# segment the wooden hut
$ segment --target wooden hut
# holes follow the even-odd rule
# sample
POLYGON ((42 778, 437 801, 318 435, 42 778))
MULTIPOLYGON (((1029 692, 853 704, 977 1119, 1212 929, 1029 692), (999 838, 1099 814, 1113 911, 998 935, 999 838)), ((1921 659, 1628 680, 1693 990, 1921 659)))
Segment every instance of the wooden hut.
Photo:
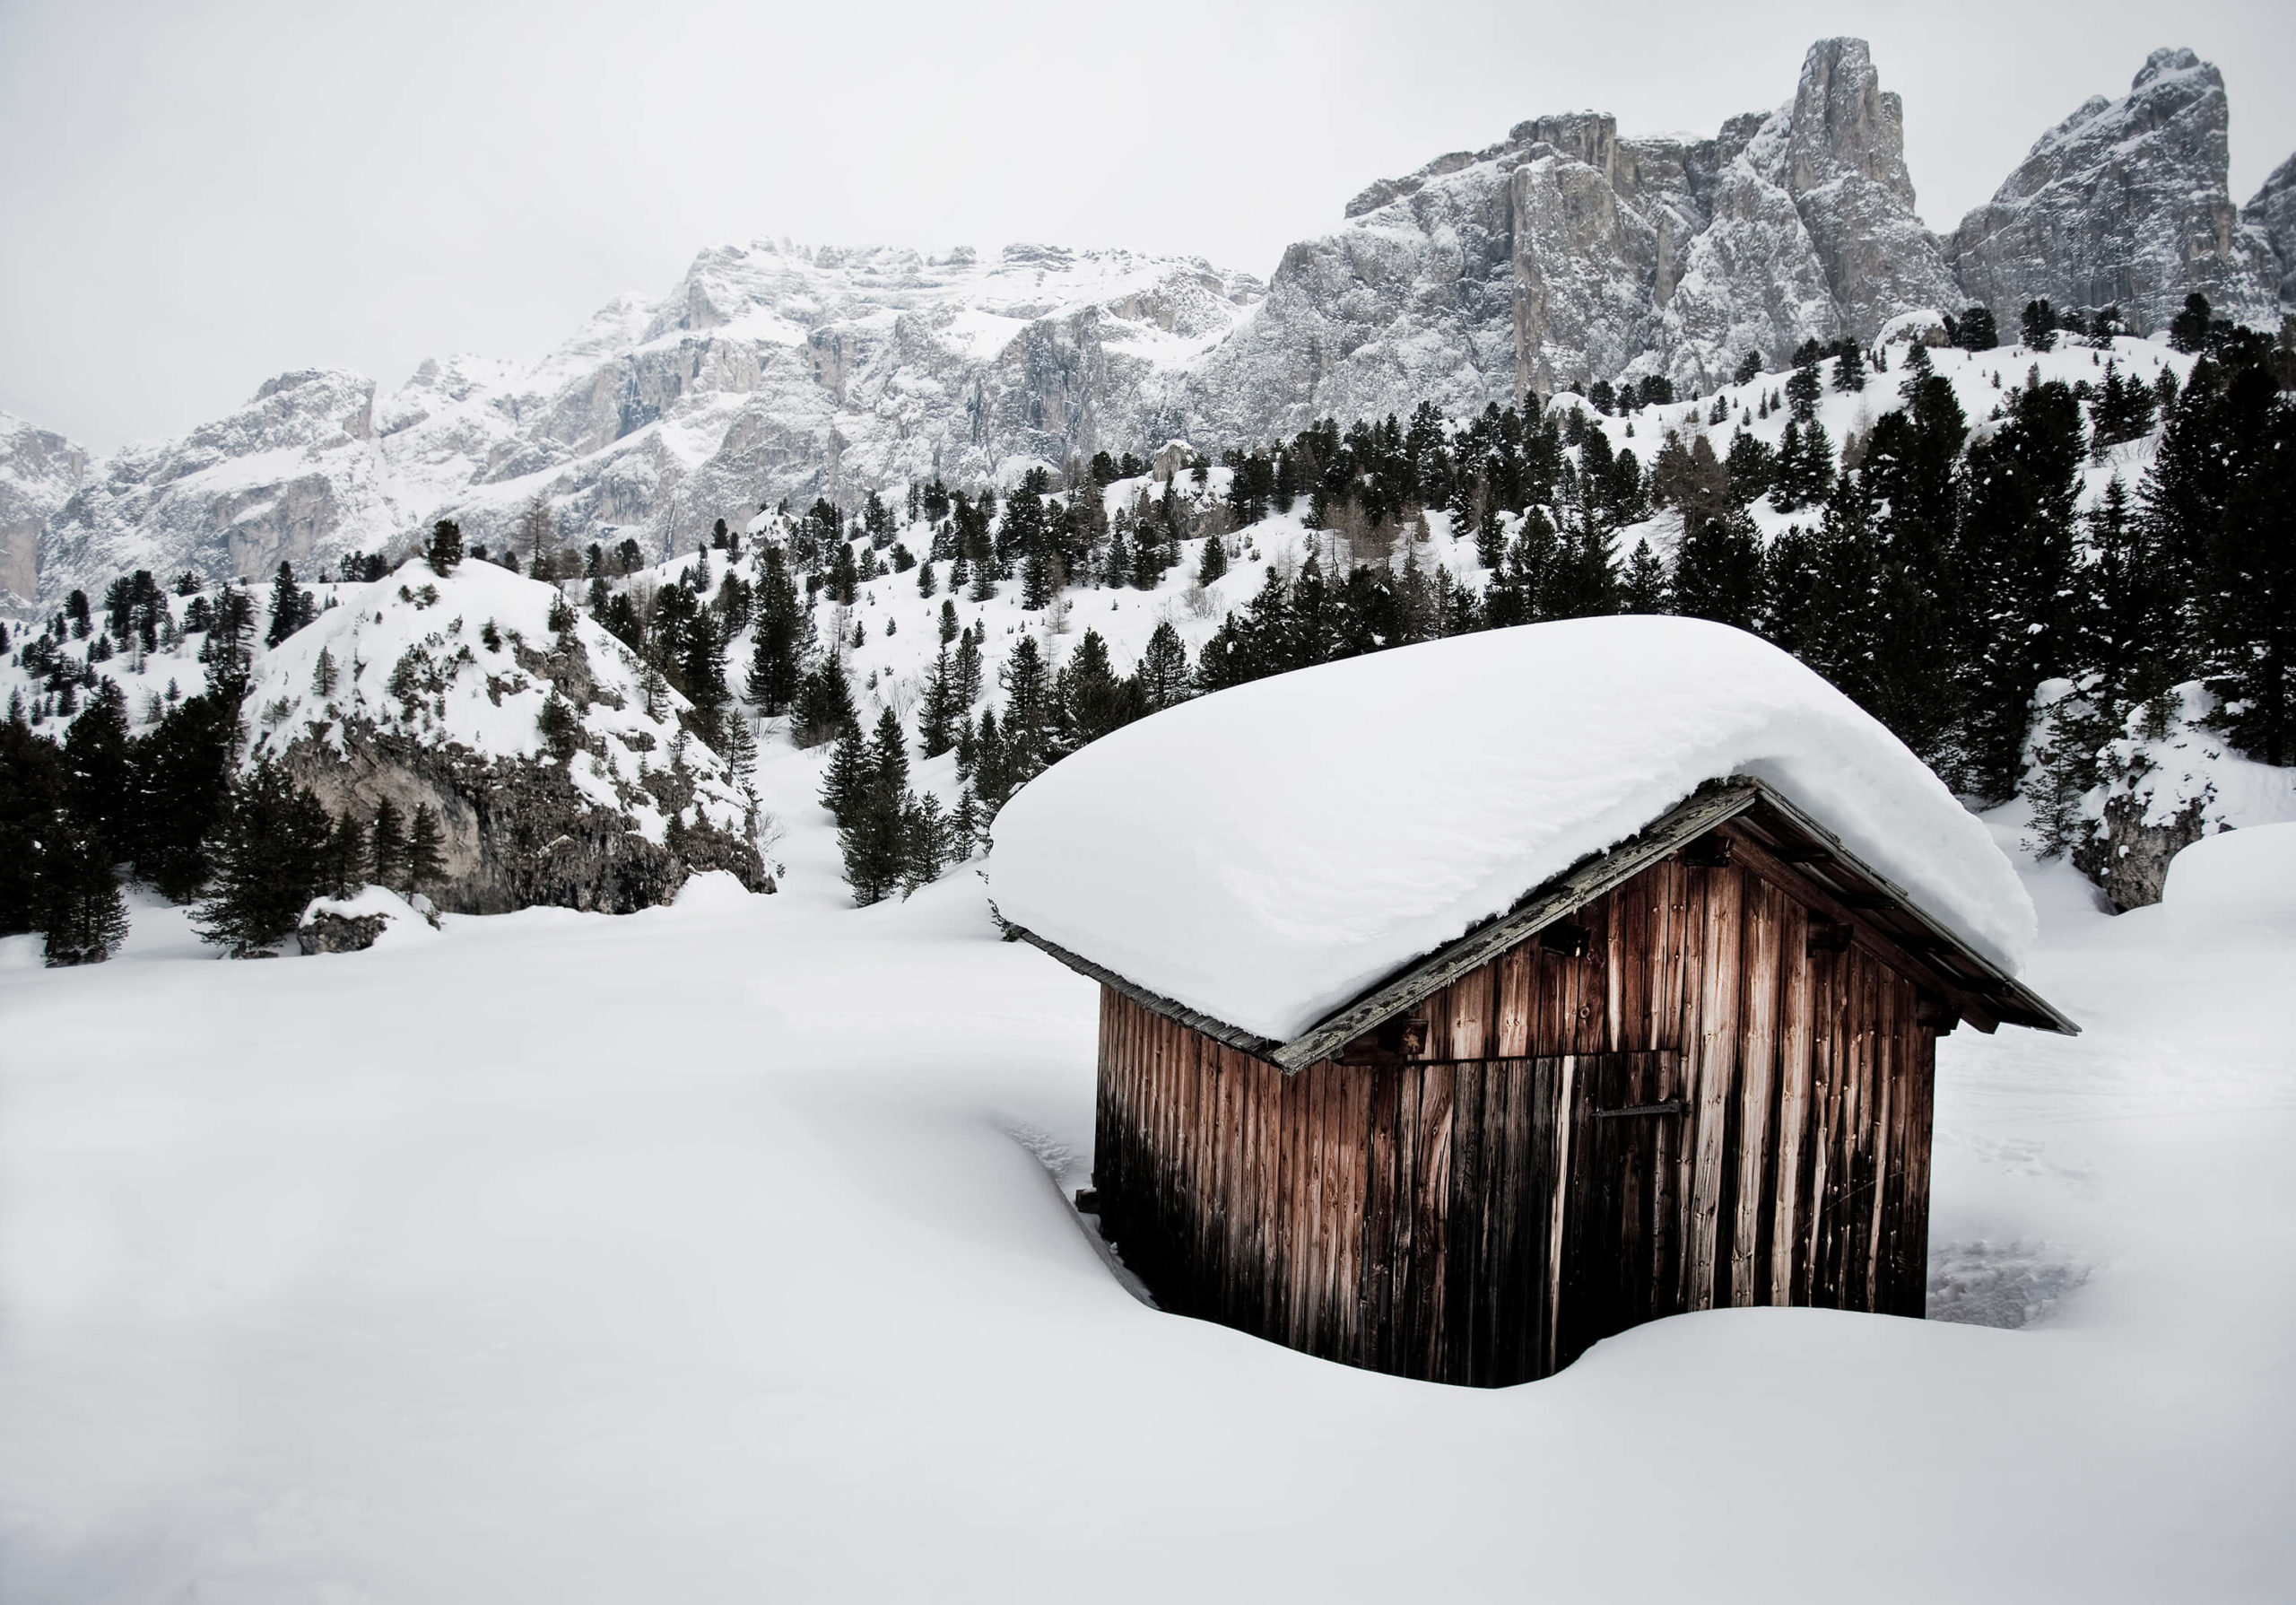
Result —
MULTIPOLYGON (((1773 778, 1721 777, 1673 793, 1680 800, 1463 933, 1395 968, 1302 1028, 1274 1037, 1238 1027, 1031 925, 1029 908, 1057 914, 1098 905, 1058 877, 1108 872, 1037 847, 1083 799, 1122 798, 1126 784, 1154 786, 1178 746, 1143 740, 1108 757, 1096 789, 1051 789, 998 822, 1011 931, 1100 984, 1093 1199, 1104 1233, 1166 1311, 1215 1321, 1336 1362, 1462 1385, 1508 1385, 1555 1373, 1603 1337, 1672 1313, 1795 1304, 1918 1317, 1924 1311, 1935 1038, 1961 1024, 2076 1029, 1949 918, 1851 848, 1773 778)), ((1919 822, 1973 847, 2029 908, 1999 853, 1917 761, 1805 669, 1839 706, 1780 681, 1834 722, 1811 741, 1808 773, 1869 765, 1878 792, 1927 789, 1919 822)), ((1289 693, 1277 711, 1313 720, 1321 703, 1289 693)), ((1190 795, 1168 786, 1152 807, 1168 814, 1190 795)))

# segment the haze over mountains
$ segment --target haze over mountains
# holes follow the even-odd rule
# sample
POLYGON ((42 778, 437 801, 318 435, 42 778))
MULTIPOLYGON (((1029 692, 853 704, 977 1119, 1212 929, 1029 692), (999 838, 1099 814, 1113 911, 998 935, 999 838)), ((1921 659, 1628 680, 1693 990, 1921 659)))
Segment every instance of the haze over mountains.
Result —
POLYGON ((2122 99, 2094 98, 2041 136, 1992 199, 1942 238, 1921 224, 1902 151, 1902 110, 1859 39, 1813 44, 1784 105, 1729 118, 1712 138, 1621 136, 1612 117, 1586 111, 1530 119, 1483 151, 1452 153, 1362 191, 1333 233, 1290 247, 1266 283, 1193 259, 1018 245, 996 257, 761 242, 705 250, 664 298, 619 297, 538 363, 462 356, 424 364, 396 391, 344 369, 283 373, 230 416, 100 458, 33 424, 0 417, 0 592, 39 606, 132 569, 265 576, 283 558, 308 572, 347 551, 388 549, 441 516, 499 541, 541 497, 562 542, 637 538, 648 552, 690 548, 718 518, 928 478, 983 481, 1013 462, 1150 447, 1177 436, 1210 449, 1298 428, 1313 417, 1379 415, 1432 400, 1455 413, 1603 379, 1665 374, 1684 393, 1712 389, 1749 350, 1776 367, 1805 339, 1868 338, 1899 312, 1983 301, 2006 318, 2037 296, 2064 306, 2116 305, 2139 332, 2160 327, 2194 289, 2226 317, 2268 327, 2296 303, 2296 157, 2242 207, 2228 195, 2229 109, 2220 74, 2186 50, 2153 51, 2122 99))

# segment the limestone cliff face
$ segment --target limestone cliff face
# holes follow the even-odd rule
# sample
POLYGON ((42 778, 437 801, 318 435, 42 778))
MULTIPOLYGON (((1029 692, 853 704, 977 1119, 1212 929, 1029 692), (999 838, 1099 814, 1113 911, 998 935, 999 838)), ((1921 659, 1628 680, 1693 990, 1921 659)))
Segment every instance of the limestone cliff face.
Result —
POLYGON ((12 595, 26 605, 37 595, 41 540, 51 519, 87 478, 90 466, 88 452, 69 440, 5 414, 0 414, 0 600, 12 595))
POLYGON ((2241 209, 2242 224, 2262 234, 2274 254, 2279 275, 2276 288, 2283 314, 2296 314, 2296 155, 2292 155, 2268 177, 2255 196, 2241 209))
POLYGON ((178 440, 130 445, 102 462, 52 517, 43 545, 39 589, 50 598, 76 585, 95 593, 117 574, 145 567, 161 575, 189 570, 207 575, 268 576, 283 559, 305 570, 344 549, 386 541, 403 528, 376 446, 373 381, 344 370, 312 370, 282 375, 264 385, 245 406, 178 440))
POLYGON ((1882 91, 1865 41, 1839 38, 1815 44, 1806 57, 1796 95, 1766 176, 1790 194, 1813 244, 1848 336, 1872 340, 1884 322, 1908 310, 1941 304, 1954 292, 1940 244, 1915 214, 1915 190, 1903 156, 1903 111, 1899 95, 1882 91))
POLYGON ((1664 373, 1683 388, 1711 388, 1751 349, 1775 364, 1805 338, 1874 335, 1887 318, 1912 307, 1947 304, 1954 292, 1938 244, 1915 216, 1898 97, 1883 92, 1863 41, 1831 39, 1811 48, 1793 100, 1775 113, 1733 118, 1712 140, 1621 138, 1612 117, 1590 111, 1530 119, 1485 151, 1447 154, 1406 178, 1377 182, 1350 204, 1342 231, 1290 248, 1255 318, 1207 357, 1189 391, 1192 412, 1204 433, 1230 438, 1297 427, 1311 417, 1405 412, 1424 397, 1455 410, 1606 379, 1664 373))
POLYGON ((2266 326, 2277 324, 2281 268, 2263 229, 2245 222, 2227 193, 2229 108, 2220 72, 2188 49, 2154 50, 2121 100, 2093 98, 2041 137, 1990 201, 1964 217, 1948 248, 1963 294, 2002 313, 2040 297, 2064 306, 2118 305, 2131 326, 2144 333, 2163 327, 2194 290, 2206 294, 2220 316, 2266 326))

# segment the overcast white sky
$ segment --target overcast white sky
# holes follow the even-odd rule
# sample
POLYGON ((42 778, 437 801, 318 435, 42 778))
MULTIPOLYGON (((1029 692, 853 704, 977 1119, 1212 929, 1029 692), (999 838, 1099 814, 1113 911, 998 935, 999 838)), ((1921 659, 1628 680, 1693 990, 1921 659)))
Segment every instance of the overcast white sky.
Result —
POLYGON ((2296 6, 2279 0, 2044 5, 1396 1, 1385 4, 1125 4, 691 5, 660 3, 92 4, 0 2, 0 407, 103 449, 220 414, 283 368, 344 363, 396 386, 424 355, 463 350, 537 357, 619 290, 665 291, 700 247, 768 235, 939 249, 1030 240, 1196 254, 1265 276, 1288 241, 1328 230, 1365 182, 1498 137, 1527 115, 1587 106, 1615 111, 1624 132, 1711 131, 1725 116, 1787 100, 1809 40, 1843 31, 1871 39, 1884 85, 1904 95, 1909 161, 1927 222, 1946 228, 1990 193, 2039 132, 2093 93, 2118 95, 2154 45, 2187 44, 2223 68, 2233 106, 2231 187, 2241 201, 2296 144, 2296 6))

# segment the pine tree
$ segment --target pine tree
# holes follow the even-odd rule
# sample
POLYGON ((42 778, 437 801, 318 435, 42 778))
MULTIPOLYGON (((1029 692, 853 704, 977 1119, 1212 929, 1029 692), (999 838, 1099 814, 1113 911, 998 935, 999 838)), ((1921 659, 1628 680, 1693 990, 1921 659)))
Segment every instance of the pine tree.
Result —
POLYGON ((957 705, 954 669, 949 647, 944 642, 939 649, 919 703, 919 738, 921 755, 931 759, 949 751, 955 744, 954 728, 961 709, 957 705))
POLYGON ((133 842, 139 822, 135 806, 134 768, 125 694, 117 682, 107 677, 100 683, 64 737, 63 748, 69 808, 85 830, 110 845, 127 846, 133 842))
POLYGON ((264 758, 235 787, 216 851, 213 886, 194 918, 204 939, 227 947, 233 957, 257 956, 291 934, 310 900, 323 888, 332 825, 324 810, 269 758, 264 758))
POLYGON ((761 571, 752 606, 756 626, 745 688, 749 699, 761 715, 771 718, 787 711, 796 696, 804 676, 804 660, 815 646, 814 629, 810 607, 801 602, 779 547, 770 544, 761 547, 761 571))
POLYGON ((1095 630, 1088 629, 1057 678, 1061 749, 1074 752, 1142 715, 1145 711, 1139 682, 1117 676, 1105 640, 1095 630))
POLYGON ((998 676, 1006 698, 1002 726, 1009 784, 1015 789, 1048 766, 1056 755, 1058 708, 1053 683, 1034 635, 1022 634, 998 676))
POLYGON ((1703 521, 1695 528, 1686 528, 1678 545, 1672 589, 1672 609, 1679 615, 1714 620, 1747 630, 1753 629, 1762 607, 1761 578, 1762 549, 1758 533, 1747 514, 1735 511, 1703 521))
POLYGON ((979 699, 985 686, 985 673, 981 653, 982 626, 977 623, 961 632, 957 641, 954 678, 955 705, 961 714, 979 699))
POLYGON ((1958 558, 1961 451, 1967 424, 1950 382, 1936 374, 1922 345, 1909 346, 1900 388, 1905 406, 1879 416, 1867 444, 1862 475, 1873 503, 1888 510, 1880 519, 1880 577, 1873 648, 1874 682, 1866 706, 1926 761, 1952 778, 1960 764, 1952 742, 1961 724, 1967 685, 1961 669, 1969 660, 1964 589, 1958 558))
POLYGON ((1147 711, 1154 711, 1187 698, 1189 676, 1186 649, 1170 619, 1160 622, 1143 652, 1138 676, 1147 711))
POLYGON ((228 687, 182 699, 165 714, 159 726, 135 743, 132 850, 138 876, 172 900, 184 903, 199 894, 212 872, 209 848, 228 807, 231 766, 239 739, 239 697, 228 687))
POLYGON ((2206 682, 2222 704, 2214 721, 2249 755, 2275 767, 2296 763, 2296 410, 2276 393, 2274 377, 2261 365, 2234 371, 2213 406, 2221 414, 2221 505, 2207 536, 2195 615, 2202 640, 2206 682))
POLYGON ((409 883, 409 843, 401 813, 387 797, 378 802, 370 836, 367 868, 371 883, 393 889, 404 889, 409 883))
POLYGON ((759 747, 751 719, 738 708, 729 711, 724 720, 724 746, 722 755, 735 785, 754 803, 753 782, 759 754, 759 747))
POLYGON ((2122 378, 2115 362, 2108 361, 2100 393, 2092 406, 2092 435, 2099 455, 2109 447, 2144 437, 2152 427, 2155 408, 2152 392, 2140 381, 2122 378))
POLYGON ((716 750, 723 742, 722 717, 732 697, 726 682, 725 663, 726 643, 719 615, 705 607, 684 624, 679 666, 682 687, 691 705, 685 717, 686 725, 704 745, 716 750))
POLYGON ((791 734, 798 747, 817 747, 857 727, 857 720, 842 658, 835 652, 825 655, 814 668, 805 676, 793 706, 791 734))
POLYGON ((1022 604, 1024 609, 1037 611, 1048 606, 1059 589, 1056 558, 1048 549, 1039 545, 1029 553, 1023 563, 1022 604))
POLYGON ((1866 366, 1864 350, 1855 340, 1844 340, 1837 348, 1837 359, 1833 379, 1833 388, 1839 393, 1859 393, 1866 388, 1866 366))
POLYGON ((313 693, 323 700, 333 696, 339 682, 339 668, 332 656, 331 650, 324 647, 315 666, 312 685, 313 693))
POLYGON ((335 819, 330 832, 322 890, 330 894, 344 897, 352 894, 365 882, 369 850, 365 832, 354 816, 347 813, 335 819))
POLYGON ((2214 322, 2211 304, 2204 294, 2195 292, 2187 295, 2181 310, 2171 318, 2168 330, 2169 342, 2173 349, 2185 353, 2199 353, 2209 349, 2214 322))
POLYGON ((83 824, 68 811, 56 816, 39 857, 39 927, 45 938, 45 963, 52 968, 104 962, 117 951, 129 931, 127 909, 119 889, 111 853, 100 834, 83 824))
POLYGON ((250 643, 254 626, 253 605, 245 593, 228 584, 223 587, 214 603, 210 625, 200 652, 200 660, 208 667, 211 692, 229 698, 235 705, 244 693, 251 665, 250 643))
POLYGON ((1539 593, 1539 616, 1556 619, 1605 615, 1619 611, 1619 577, 1607 531, 1598 525, 1584 524, 1561 543, 1539 593))
POLYGON ((438 815, 427 802, 417 804, 412 821, 407 850, 407 884, 411 891, 421 894, 439 882, 444 874, 443 833, 438 815))
POLYGON ((37 930, 40 921, 40 861, 45 843, 56 836, 65 798, 66 780, 58 746, 35 732, 24 720, 12 719, 0 726, 0 937, 37 930))
POLYGON ((912 866, 914 844, 909 828, 918 804, 909 792, 906 741, 898 716, 889 708, 882 711, 874 737, 865 746, 857 735, 840 745, 839 759, 852 764, 845 810, 839 815, 840 849, 846 878, 857 905, 867 906, 900 890, 912 866))
POLYGON ((819 799, 841 829, 849 827, 857 818, 866 794, 869 767, 865 741, 855 726, 848 725, 839 735, 825 772, 819 799))
POLYGON ((2020 316, 2021 344, 2035 351, 2045 352, 2051 350, 2056 343, 2057 318, 2048 301, 2044 299, 2028 301, 2020 316))
POLYGON ((2035 686, 2063 673, 2068 650, 2076 536, 2075 502, 2083 449, 2080 406, 2068 387, 2054 382, 2013 391, 2004 400, 2008 415, 1990 437, 1970 446, 1965 462, 1966 497, 1956 565, 1969 598, 1964 786, 1989 802, 2004 799, 2015 790, 2023 763, 2035 686))
POLYGON ((1667 578, 1663 564, 1646 538, 1639 539, 1622 579, 1620 591, 1620 612, 1631 615, 1658 615, 1669 611, 1667 578))
POLYGON ((1206 538, 1196 579, 1199 585, 1208 587, 1224 576, 1229 567, 1228 554, 1220 535, 1215 532, 1206 538))
POLYGON ((968 766, 972 793, 987 817, 991 820, 1007 799, 1017 782, 993 709, 984 709, 971 743, 972 757, 968 766))
POLYGON ((299 588, 291 564, 283 560, 276 571, 265 646, 274 648, 317 617, 317 608, 310 593, 299 588))
POLYGON ((442 578, 448 576, 463 559, 465 553, 462 533, 454 520, 440 519, 436 523, 425 550, 426 560, 434 572, 442 578))
POLYGON ((903 818, 904 862, 901 875, 904 894, 937 879, 954 854, 953 825, 938 798, 929 792, 909 798, 903 818))

